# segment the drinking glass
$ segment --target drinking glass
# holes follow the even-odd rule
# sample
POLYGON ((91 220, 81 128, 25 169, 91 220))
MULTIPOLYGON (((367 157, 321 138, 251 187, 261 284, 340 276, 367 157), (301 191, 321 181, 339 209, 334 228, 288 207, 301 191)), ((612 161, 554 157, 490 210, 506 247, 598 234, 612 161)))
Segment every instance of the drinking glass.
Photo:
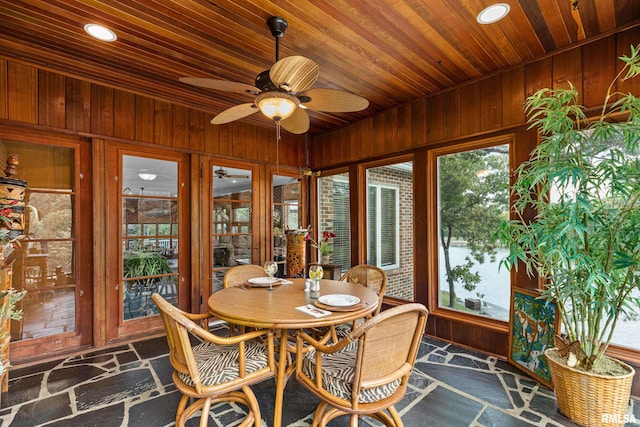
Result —
POLYGON ((269 276, 269 291, 273 290, 274 275, 276 274, 277 270, 278 267, 276 262, 272 261, 266 261, 264 265, 264 269, 265 273, 269 276))
POLYGON ((319 282, 323 276, 323 269, 321 265, 312 265, 309 269, 309 276, 313 281, 313 286, 311 290, 311 298, 318 298, 320 289, 319 282))

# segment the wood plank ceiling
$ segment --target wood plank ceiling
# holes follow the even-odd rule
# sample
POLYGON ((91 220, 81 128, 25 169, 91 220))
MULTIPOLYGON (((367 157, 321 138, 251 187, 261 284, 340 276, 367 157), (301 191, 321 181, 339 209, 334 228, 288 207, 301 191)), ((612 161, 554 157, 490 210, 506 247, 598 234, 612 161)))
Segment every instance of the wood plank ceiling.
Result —
MULTIPOLYGON (((275 41, 266 24, 268 18, 275 15, 284 17, 290 23, 285 35, 280 41, 280 57, 301 55, 316 61, 320 68, 320 77, 313 87, 334 88, 351 92, 369 99, 370 105, 366 110, 355 113, 310 113, 312 133, 325 132, 459 84, 521 64, 582 41, 640 24, 640 0, 502 0, 510 5, 511 11, 505 19, 491 25, 478 25, 475 17, 492 0, 216 0, 0 0, 0 57, 200 110, 214 115, 234 105, 253 101, 251 96, 194 87, 177 81, 183 76, 223 79, 253 85, 257 74, 269 68, 275 60, 275 41), (84 33, 83 26, 91 22, 105 24, 117 33, 119 40, 109 43, 96 41, 84 33)), ((263 126, 271 125, 260 113, 241 120, 263 126)))

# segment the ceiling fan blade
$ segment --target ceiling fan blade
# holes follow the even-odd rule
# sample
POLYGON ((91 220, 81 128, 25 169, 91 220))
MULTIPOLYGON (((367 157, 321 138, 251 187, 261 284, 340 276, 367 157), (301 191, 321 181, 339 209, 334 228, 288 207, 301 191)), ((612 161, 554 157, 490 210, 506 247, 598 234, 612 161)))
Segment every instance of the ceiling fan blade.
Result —
POLYGON ((319 67, 314 61, 302 56, 290 56, 277 61, 271 68, 269 74, 270 79, 276 87, 281 88, 287 91, 296 93, 304 91, 310 88, 314 84, 318 77, 319 71, 319 67))
POLYGON ((320 88, 311 89, 298 95, 301 101, 302 105, 311 110, 327 112, 350 112, 363 110, 368 107, 369 103, 367 99, 351 93, 334 89, 320 88), (311 99, 309 102, 305 100, 307 97, 311 99))
POLYGON ((247 175, 227 175, 228 178, 235 179, 247 179, 250 177, 247 175))
POLYGON ((181 77, 179 81, 192 85, 211 89, 244 94, 250 94, 254 95, 260 93, 260 91, 257 87, 243 83, 205 78, 181 77))
POLYGON ((258 110, 254 103, 246 103, 244 104, 240 104, 223 111, 214 117, 211 121, 212 124, 222 124, 234 121, 248 116, 260 110, 258 110))
POLYGON ((309 129, 310 123, 309 117, 306 111, 300 108, 296 108, 291 116, 285 119, 281 120, 280 125, 289 132, 295 134, 300 134, 304 133, 309 129))

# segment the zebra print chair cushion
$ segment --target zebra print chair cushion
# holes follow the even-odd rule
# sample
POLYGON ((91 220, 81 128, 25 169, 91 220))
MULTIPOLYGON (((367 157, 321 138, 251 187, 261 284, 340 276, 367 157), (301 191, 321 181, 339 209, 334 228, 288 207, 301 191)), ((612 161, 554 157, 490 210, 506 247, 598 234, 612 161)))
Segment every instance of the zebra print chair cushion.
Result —
MULTIPOLYGON (((238 366, 238 360, 239 354, 237 345, 222 346, 207 342, 204 342, 193 347, 193 353, 201 377, 201 381, 204 386, 211 386, 236 379, 239 371, 238 366)), ((266 345, 254 340, 246 342, 246 375, 268 366, 266 345)), ((194 383, 188 374, 178 373, 181 380, 189 386, 193 387, 194 383)))
MULTIPOLYGON (((352 384, 354 380, 354 370, 357 347, 357 342, 354 342, 341 351, 331 354, 322 354, 322 384, 324 389, 334 396, 347 400, 351 400, 352 388, 352 384)), ((401 383, 402 379, 399 379, 390 383, 370 389, 363 389, 360 394, 358 401, 361 403, 373 403, 381 400, 393 394, 401 383)), ((311 380, 315 381, 316 377, 315 349, 311 349, 305 356, 302 365, 302 370, 311 380)))

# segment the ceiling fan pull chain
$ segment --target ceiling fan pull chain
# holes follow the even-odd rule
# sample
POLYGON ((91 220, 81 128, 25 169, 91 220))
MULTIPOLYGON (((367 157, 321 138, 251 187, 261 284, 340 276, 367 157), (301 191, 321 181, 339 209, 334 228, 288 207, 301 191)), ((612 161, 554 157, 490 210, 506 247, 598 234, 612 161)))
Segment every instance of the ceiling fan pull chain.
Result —
POLYGON ((281 129, 280 120, 275 120, 276 126, 276 175, 280 176, 279 175, 279 144, 281 137, 281 129))

